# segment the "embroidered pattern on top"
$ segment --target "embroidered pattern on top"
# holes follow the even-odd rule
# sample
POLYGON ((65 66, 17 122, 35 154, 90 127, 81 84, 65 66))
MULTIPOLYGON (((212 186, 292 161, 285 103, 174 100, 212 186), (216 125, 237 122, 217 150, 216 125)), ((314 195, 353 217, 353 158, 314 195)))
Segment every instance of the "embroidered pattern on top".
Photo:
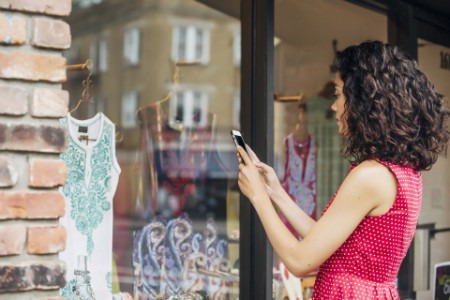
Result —
MULTIPOLYGON (((86 151, 77 144, 69 133, 69 146, 67 152, 61 154, 61 159, 66 162, 68 171, 67 180, 62 190, 64 196, 70 199, 71 211, 70 217, 74 222, 78 231, 87 238, 86 250, 89 256, 93 253, 94 247, 94 242, 92 236, 94 231, 102 222, 105 212, 111 209, 111 204, 107 196, 112 188, 110 170, 113 164, 112 157, 111 137, 113 136, 112 125, 104 121, 104 127, 101 133, 98 142, 93 146, 91 158, 90 162, 86 162, 86 151), (86 164, 90 163, 91 174, 86 182, 86 164)), ((65 118, 60 121, 68 129, 68 120, 65 118)))

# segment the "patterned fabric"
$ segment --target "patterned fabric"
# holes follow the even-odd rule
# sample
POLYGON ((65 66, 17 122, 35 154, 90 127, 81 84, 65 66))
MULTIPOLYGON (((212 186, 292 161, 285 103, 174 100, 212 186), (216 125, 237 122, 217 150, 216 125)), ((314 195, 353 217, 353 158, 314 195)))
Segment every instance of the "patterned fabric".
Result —
MULTIPOLYGON (((316 199, 317 195, 316 172, 316 142, 309 134, 306 140, 301 142, 296 140, 292 133, 286 137, 285 144, 286 153, 285 168, 285 173, 281 183, 284 189, 302 210, 315 220, 316 218, 316 199)), ((282 216, 281 218, 291 232, 298 238, 298 235, 286 219, 282 216)))
POLYGON ((228 175, 216 147, 215 135, 216 127, 216 114, 208 114, 208 122, 206 127, 174 129, 170 124, 168 115, 159 103, 155 103, 141 110, 141 115, 143 120, 141 134, 141 145, 139 163, 136 169, 139 173, 139 183, 142 187, 138 192, 136 207, 136 213, 146 220, 150 220, 154 215, 162 215, 167 219, 178 216, 182 213, 188 213, 191 219, 204 219, 204 215, 208 212, 213 212, 216 219, 225 218, 227 183, 228 175))
POLYGON ((191 293, 199 291, 205 291, 211 299, 219 300, 224 299, 229 299, 229 295, 231 282, 225 278, 207 276, 207 272, 224 272, 228 273, 231 269, 231 265, 228 259, 227 244, 226 240, 218 238, 216 227, 212 219, 208 219, 206 232, 194 232, 192 222, 185 214, 166 223, 163 219, 157 217, 136 234, 134 240, 133 262, 135 269, 135 296, 141 300, 165 299, 183 293, 191 293), (201 274, 200 269, 207 271, 201 274))
MULTIPOLYGON (((111 299, 111 287, 110 276, 112 269, 112 200, 117 186, 120 169, 115 157, 115 125, 104 115, 100 113, 89 120, 78 120, 69 115, 59 121, 68 131, 68 150, 59 157, 66 162, 68 173, 66 183, 61 189, 66 201, 66 214, 59 222, 67 228, 67 240, 66 251, 60 252, 59 257, 66 262, 67 270, 67 281, 70 283, 75 269, 78 255, 88 255, 92 286, 97 299, 111 299), (87 127, 89 139, 86 144, 78 139, 79 127, 87 127)), ((70 295, 70 284, 69 284, 60 292, 66 297, 70 295)))
MULTIPOLYGON (((396 198, 393 205, 389 211, 381 216, 365 217, 355 230, 338 250, 321 266, 315 282, 313 299, 317 300, 326 299, 353 299, 357 300, 382 299, 400 299, 395 284, 400 265, 405 256, 414 235, 415 230, 419 215, 422 198, 422 177, 420 172, 415 172, 411 167, 404 167, 389 163, 380 162, 390 169, 397 179, 398 185, 396 198)), ((333 201, 334 197, 325 209, 324 214, 333 201)))
MULTIPOLYGON (((217 115, 209 113, 207 124, 200 126, 186 126, 181 122, 175 127, 165 107, 168 102, 157 102, 140 109, 141 127, 141 142, 137 167, 138 187, 136 201, 136 216, 146 226, 135 232, 133 250, 133 262, 135 270, 135 293, 140 300, 166 299, 175 295, 203 290, 213 299, 229 299, 228 282, 220 278, 199 273, 198 269, 209 271, 220 270, 227 273, 231 268, 228 260, 227 242, 219 237, 225 237, 225 232, 228 174, 216 145, 215 135, 217 115), (216 229, 214 221, 222 225, 216 229)), ((233 161, 237 161, 233 152, 233 161)))

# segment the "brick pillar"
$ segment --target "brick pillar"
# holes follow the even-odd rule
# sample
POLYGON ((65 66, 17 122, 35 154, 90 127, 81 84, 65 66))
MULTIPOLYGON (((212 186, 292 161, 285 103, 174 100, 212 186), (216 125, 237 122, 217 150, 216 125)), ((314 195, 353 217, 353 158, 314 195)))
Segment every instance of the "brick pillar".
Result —
POLYGON ((64 249, 66 241, 66 229, 58 224, 58 218, 64 215, 65 207, 64 198, 57 189, 66 181, 66 166, 59 158, 59 154, 67 149, 66 132, 60 125, 58 119, 67 114, 69 98, 67 91, 62 91, 62 84, 66 79, 66 60, 62 56, 62 51, 70 47, 71 38, 69 25, 61 19, 71 14, 71 0, 0 0, 0 300, 20 300, 24 299, 41 300, 59 299, 59 288, 65 286, 65 264, 58 259, 58 252, 64 249))

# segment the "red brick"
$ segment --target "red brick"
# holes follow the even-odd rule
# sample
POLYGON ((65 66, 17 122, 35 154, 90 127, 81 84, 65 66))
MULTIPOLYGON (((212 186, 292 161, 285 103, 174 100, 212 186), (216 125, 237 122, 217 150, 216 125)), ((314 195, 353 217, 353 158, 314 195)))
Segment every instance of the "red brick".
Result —
POLYGON ((66 68, 65 70, 66 59, 62 56, 38 54, 29 52, 18 51, 16 52, 0 53, 0 77, 6 79, 18 79, 34 81, 62 82, 66 80, 66 68))
POLYGON ((0 13, 0 43, 7 45, 21 45, 25 43, 26 37, 26 29, 27 23, 25 18, 20 16, 14 15, 10 13, 4 14, 6 13, 0 13))
POLYGON ((60 118, 66 116, 68 111, 69 99, 69 93, 64 90, 36 88, 33 93, 33 97, 31 101, 31 107, 30 112, 33 117, 41 117, 60 118))
POLYGON ((18 173, 11 160, 9 159, 5 156, 0 156, 0 187, 4 188, 5 187, 12 187, 17 183, 18 179, 18 173))
POLYGON ((0 0, 0 7, 6 9, 31 12, 46 14, 49 15, 64 16, 68 16, 71 11, 71 0, 16 0, 0 0))
POLYGON ((67 133, 64 127, 58 125, 54 126, 16 124, 15 125, 9 124, 4 124, 0 123, 0 150, 26 151, 31 152, 58 153, 64 152, 67 148, 67 133))
POLYGON ((66 272, 64 263, 60 261, 43 261, 39 263, 35 262, 26 262, 18 264, 4 264, 0 265, 0 293, 20 291, 26 291, 34 289, 45 290, 55 290, 65 286, 66 282, 64 277, 66 272))
POLYGON ((5 255, 20 255, 23 251, 26 239, 26 230, 25 226, 21 225, 5 225, 0 227, 0 255, 4 256, 5 255))
POLYGON ((53 159, 29 159, 29 187, 47 188, 51 188, 61 186, 65 183, 67 174, 67 170, 65 162, 61 160, 53 159))
POLYGON ((0 86, 0 114, 18 116, 26 114, 28 110, 27 106, 28 102, 27 100, 28 94, 26 90, 21 88, 2 86, 0 86))
POLYGON ((28 240, 27 249, 29 254, 46 254, 57 253, 65 249, 67 235, 66 230, 63 226, 47 226, 43 227, 28 227, 28 240))
POLYGON ((24 192, 7 191, 3 192, 0 192, 0 219, 53 219, 58 218, 64 215, 65 204, 63 195, 60 193, 55 191, 41 192, 24 192))
POLYGON ((34 29, 33 34, 32 45, 38 47, 58 49, 66 49, 70 48, 71 43, 71 39, 70 26, 64 21, 39 17, 34 19, 34 29))

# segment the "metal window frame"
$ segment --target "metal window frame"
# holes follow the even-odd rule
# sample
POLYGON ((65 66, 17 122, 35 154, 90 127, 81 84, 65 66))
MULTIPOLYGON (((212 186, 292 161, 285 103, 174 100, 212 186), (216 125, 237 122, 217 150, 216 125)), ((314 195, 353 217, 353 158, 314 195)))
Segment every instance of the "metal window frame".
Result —
MULTIPOLYGON (((274 47, 273 43, 274 31, 274 0, 241 0, 240 16, 241 20, 241 114, 240 119, 242 132, 247 142, 255 151, 261 159, 269 164, 273 164, 273 132, 274 66, 274 47)), ((240 207, 240 299, 256 299, 260 300, 267 299, 272 299, 272 274, 273 258, 272 249, 256 212, 249 201, 241 195, 240 207)))

